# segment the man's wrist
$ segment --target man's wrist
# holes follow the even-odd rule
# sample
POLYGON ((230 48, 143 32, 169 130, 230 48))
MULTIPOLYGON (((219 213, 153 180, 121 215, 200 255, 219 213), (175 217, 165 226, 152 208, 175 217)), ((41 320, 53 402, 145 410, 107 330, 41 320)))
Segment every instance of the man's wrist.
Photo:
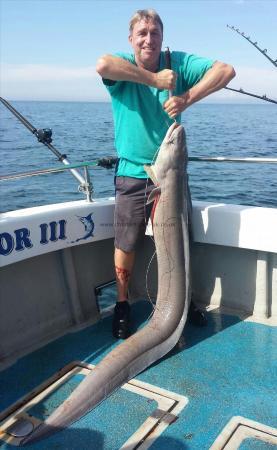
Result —
POLYGON ((148 85, 153 87, 157 87, 157 77, 156 73, 149 71, 146 70, 147 74, 148 81, 149 81, 148 85))
POLYGON ((187 108, 193 103, 191 93, 189 89, 188 91, 187 91, 179 97, 181 97, 183 101, 183 110, 185 110, 187 108))
POLYGON ((156 87, 156 74, 148 70, 141 67, 136 67, 138 78, 137 80, 132 80, 139 83, 154 87, 156 87))

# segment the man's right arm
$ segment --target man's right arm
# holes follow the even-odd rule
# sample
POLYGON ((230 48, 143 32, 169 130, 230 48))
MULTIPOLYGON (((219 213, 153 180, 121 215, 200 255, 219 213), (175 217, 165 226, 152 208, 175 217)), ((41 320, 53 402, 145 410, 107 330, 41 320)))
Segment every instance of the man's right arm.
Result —
POLYGON ((176 80, 176 73, 169 69, 165 69, 156 73, 149 71, 130 62, 122 58, 110 55, 104 55, 97 60, 96 70, 101 77, 105 79, 109 79, 115 81, 129 81, 155 87, 159 89, 166 89, 171 90, 175 88, 176 80))

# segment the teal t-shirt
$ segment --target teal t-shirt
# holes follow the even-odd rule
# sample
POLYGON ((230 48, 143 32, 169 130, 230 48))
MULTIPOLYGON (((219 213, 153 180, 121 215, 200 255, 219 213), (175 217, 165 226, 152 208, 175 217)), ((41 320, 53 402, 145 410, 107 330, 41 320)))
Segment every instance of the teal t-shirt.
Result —
MULTIPOLYGON (((173 122, 163 108, 163 104, 168 98, 168 91, 137 83, 126 81, 113 81, 104 79, 103 81, 111 96, 115 131, 115 147, 120 158, 117 170, 117 176, 127 176, 139 178, 148 178, 143 168, 143 164, 151 164, 154 160, 160 146, 169 127, 173 122)), ((171 67, 177 74, 177 83, 172 95, 181 95, 197 83, 212 66, 215 61, 183 52, 172 51, 171 56, 171 67)), ((114 55, 136 64, 134 54, 118 53, 114 55)), ((161 52, 158 71, 165 69, 165 53, 161 52)), ((181 122, 181 114, 175 119, 181 122)))

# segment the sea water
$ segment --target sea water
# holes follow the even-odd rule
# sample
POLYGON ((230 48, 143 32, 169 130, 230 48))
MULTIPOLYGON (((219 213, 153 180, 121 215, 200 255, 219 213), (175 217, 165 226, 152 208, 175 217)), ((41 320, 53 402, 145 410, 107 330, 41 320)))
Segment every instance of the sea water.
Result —
MULTIPOLYGON (((262 103, 258 104, 214 104, 200 103, 193 106, 183 113, 182 122, 186 131, 189 156, 262 157, 277 157, 277 109, 275 105, 262 103)), ((93 161, 105 156, 115 156, 113 119, 110 103, 61 102, 23 102, 15 101, 11 104, 36 128, 51 128, 53 132, 53 144, 62 154, 66 154, 71 164, 87 161, 93 161)), ((189 179, 193 200, 201 200, 219 203, 228 203, 269 207, 277 207, 277 164, 190 162, 188 167, 189 179)), ((15 118, 10 111, 0 104, 0 115, 1 175, 61 166, 49 149, 37 141, 36 137, 15 118)), ((83 199, 84 195, 78 191, 78 181, 68 172, 0 182, 1 212, 40 205, 83 199)), ((98 167, 90 169, 95 198, 114 196, 114 171, 98 167)))

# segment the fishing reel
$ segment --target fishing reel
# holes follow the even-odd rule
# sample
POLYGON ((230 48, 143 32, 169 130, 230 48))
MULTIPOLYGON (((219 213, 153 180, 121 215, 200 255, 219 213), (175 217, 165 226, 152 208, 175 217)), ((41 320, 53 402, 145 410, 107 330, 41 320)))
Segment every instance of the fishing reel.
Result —
POLYGON ((35 134, 36 134, 38 141, 45 144, 50 144, 52 141, 52 129, 48 128, 44 128, 46 129, 41 129, 37 130, 35 134))
POLYGON ((104 168, 109 169, 113 168, 116 164, 118 159, 116 157, 108 156, 110 157, 106 157, 99 159, 97 165, 104 168))

